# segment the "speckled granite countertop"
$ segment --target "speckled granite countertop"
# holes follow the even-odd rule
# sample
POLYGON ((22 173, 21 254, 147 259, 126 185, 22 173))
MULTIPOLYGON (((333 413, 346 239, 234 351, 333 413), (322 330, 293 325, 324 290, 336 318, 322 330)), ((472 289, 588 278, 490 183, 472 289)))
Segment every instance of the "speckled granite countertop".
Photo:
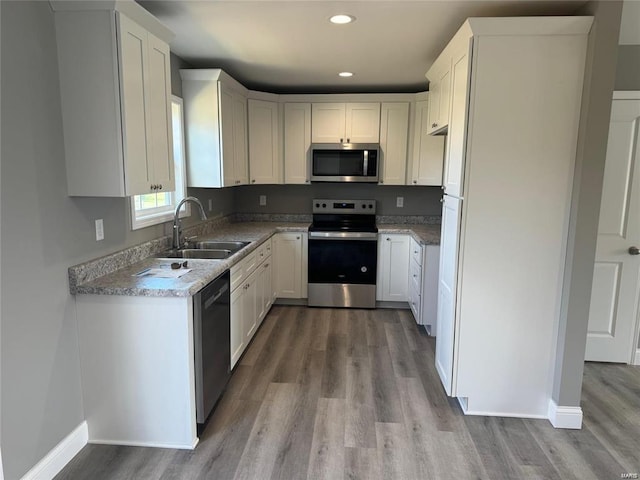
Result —
POLYGON ((438 224, 427 225, 421 224, 383 224, 378 226, 379 233, 385 234, 386 233, 407 234, 412 236, 415 241, 423 245, 440 245, 440 232, 441 226, 438 224))
MULTIPOLYGON (((180 297, 192 296, 218 276, 244 258, 274 233, 283 232, 307 231, 310 223, 272 222, 243 222, 241 223, 223 223, 215 226, 214 231, 198 235, 198 240, 237 241, 251 242, 249 245, 225 260, 186 259, 191 271, 179 278, 162 278, 134 275, 148 268, 166 267, 177 259, 158 258, 153 256, 169 248, 169 240, 165 237, 69 268, 70 290, 72 294, 91 294, 106 295, 180 297)), ((396 233, 409 234, 421 244, 439 244, 440 225, 398 224, 384 224, 378 226, 380 233, 396 233)))

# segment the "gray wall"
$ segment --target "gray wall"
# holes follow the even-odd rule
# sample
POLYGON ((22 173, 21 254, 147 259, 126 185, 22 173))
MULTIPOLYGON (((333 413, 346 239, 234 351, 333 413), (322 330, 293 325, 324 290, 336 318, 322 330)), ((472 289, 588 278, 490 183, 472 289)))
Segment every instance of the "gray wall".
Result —
POLYGON ((602 187, 608 135, 612 93, 614 86, 616 70, 616 57, 622 5, 620 1, 593 1, 586 4, 578 14, 595 16, 589 40, 576 164, 574 177, 565 281, 563 288, 563 298, 556 354, 556 360, 553 390, 553 398, 559 406, 580 406, 586 338, 602 187))
POLYGON ((624 91, 633 90, 640 90, 640 45, 619 45, 618 49, 617 68, 615 85, 615 89, 624 91))
POLYGON ((377 213, 384 215, 440 215, 442 190, 438 187, 383 186, 368 184, 326 184, 318 183, 309 185, 258 185, 233 187, 235 211, 241 213, 277 213, 310 214, 312 210, 312 198, 377 199, 377 213), (402 196, 404 200, 404 208, 396 208, 396 196, 402 196), (259 206, 259 195, 267 195, 267 206, 259 206))
MULTIPOLYGON (((1 254, 2 258, 1 281, 1 423, 0 428, 5 478, 13 480, 21 477, 52 448, 84 420, 82 403, 74 301, 68 292, 67 267, 169 233, 170 228, 167 224, 130 231, 129 204, 127 199, 67 197, 55 34, 52 11, 48 2, 33 1, 1 2, 1 6, 1 119, 3 136, 1 147, 1 254), (94 220, 104 218, 105 240, 95 242, 94 220)), ((213 214, 222 212, 217 206, 221 203, 228 209, 228 200, 215 203, 213 214)), ((215 197, 229 198, 233 194, 226 193, 215 197)))

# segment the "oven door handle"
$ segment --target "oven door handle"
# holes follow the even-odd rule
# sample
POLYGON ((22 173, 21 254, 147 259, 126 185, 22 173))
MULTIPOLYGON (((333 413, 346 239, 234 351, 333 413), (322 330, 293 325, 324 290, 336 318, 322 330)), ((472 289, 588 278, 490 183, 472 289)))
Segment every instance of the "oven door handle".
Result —
POLYGON ((377 241, 378 236, 377 233, 371 232, 309 232, 309 239, 322 240, 344 240, 373 241, 377 241))

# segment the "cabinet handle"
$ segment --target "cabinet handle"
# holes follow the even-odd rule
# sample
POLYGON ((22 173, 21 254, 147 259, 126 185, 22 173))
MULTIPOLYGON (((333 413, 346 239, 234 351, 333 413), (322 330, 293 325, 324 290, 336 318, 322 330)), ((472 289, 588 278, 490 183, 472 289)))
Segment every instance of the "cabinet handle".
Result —
POLYGON ((264 265, 264 269, 265 268, 269 267, 269 263, 267 263, 264 265))
POLYGON ((343 143, 343 140, 345 139, 341 138, 340 139, 340 143, 343 143))
POLYGON ((379 183, 382 184, 384 183, 383 179, 380 179, 379 183))
POLYGON ((413 180, 413 184, 417 184, 417 180, 413 180))
POLYGON ((390 238, 388 237, 385 239, 388 241, 390 241, 390 238))
POLYGON ((432 129, 433 128, 437 127, 438 124, 437 123, 433 123, 432 125, 432 129))
POLYGON ((162 184, 159 184, 158 187, 159 190, 162 190, 163 187, 162 184))
POLYGON ((310 183, 309 180, 310 179, 305 179, 305 183, 310 183))
POLYGON ((257 181, 254 179, 252 179, 252 183, 255 183, 257 181))
POLYGON ((350 139, 348 137, 347 139, 347 143, 350 143, 350 139))
POLYGON ((301 238, 298 236, 295 238, 298 240, 301 238))

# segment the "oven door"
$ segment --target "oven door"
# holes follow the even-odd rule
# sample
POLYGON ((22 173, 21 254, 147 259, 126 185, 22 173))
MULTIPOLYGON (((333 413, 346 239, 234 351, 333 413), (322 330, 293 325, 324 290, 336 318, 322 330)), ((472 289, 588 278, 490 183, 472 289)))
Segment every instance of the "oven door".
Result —
POLYGON ((375 308, 375 298, 377 267, 377 234, 372 232, 310 232, 308 244, 308 294, 310 306, 329 306, 367 308, 375 308))

